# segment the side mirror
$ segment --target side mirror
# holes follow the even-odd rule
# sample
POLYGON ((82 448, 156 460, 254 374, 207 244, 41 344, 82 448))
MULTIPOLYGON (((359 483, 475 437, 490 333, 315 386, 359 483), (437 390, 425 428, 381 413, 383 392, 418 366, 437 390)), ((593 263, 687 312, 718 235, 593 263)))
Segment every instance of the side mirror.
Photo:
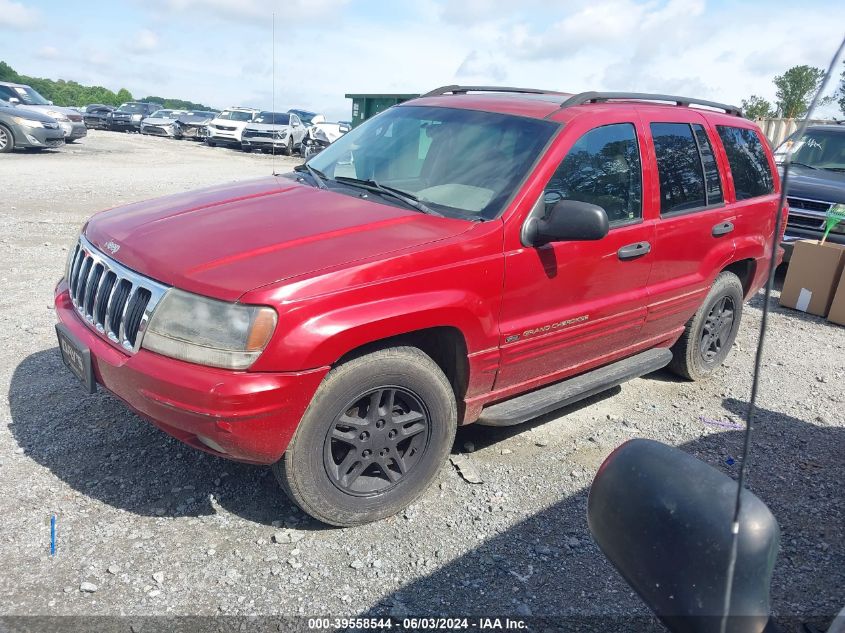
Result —
MULTIPOLYGON (((555 203, 547 213, 545 217, 535 217, 533 212, 523 228, 523 241, 526 245, 537 247, 548 243, 560 241, 589 241, 600 240, 606 236, 609 230, 609 221, 605 210, 600 206, 580 201, 563 199, 555 203)), ((544 204, 543 198, 538 204, 544 204)))
MULTIPOLYGON (((720 629, 732 541, 732 525, 737 485, 736 481, 679 449, 651 440, 635 439, 622 444, 601 465, 590 489, 587 512, 589 528, 597 544, 625 579, 671 631, 678 633, 718 633, 720 629)), ((779 543, 779 529, 775 518, 763 502, 748 490, 743 490, 735 571, 727 630, 731 633, 764 631, 770 616, 770 583, 779 543)))
POLYGON ((17 106, 21 103, 19 99, 15 97, 9 97, 8 102, 13 106, 17 106))

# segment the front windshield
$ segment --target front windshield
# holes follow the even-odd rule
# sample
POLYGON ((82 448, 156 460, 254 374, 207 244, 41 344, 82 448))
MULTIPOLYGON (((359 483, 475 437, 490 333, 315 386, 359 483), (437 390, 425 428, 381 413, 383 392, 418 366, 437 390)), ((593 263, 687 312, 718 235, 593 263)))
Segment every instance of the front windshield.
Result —
POLYGON ((145 111, 145 105, 138 103, 124 103, 118 108, 117 112, 130 113, 141 113, 145 111))
POLYGON ((15 93, 21 104, 28 105, 50 105, 50 102, 47 100, 31 87, 27 86, 12 86, 11 88, 15 93))
POLYGON ((151 116, 151 118, 158 118, 173 119, 179 114, 171 110, 156 110, 151 116))
POLYGON ((399 106, 390 109, 349 132, 307 162, 309 166, 325 175, 328 180, 343 176, 373 181, 411 194, 433 209, 448 216, 487 220, 498 216, 559 125, 540 119, 462 109, 414 106, 399 106))
POLYGON ((792 162, 797 164, 819 169, 823 169, 840 172, 845 172, 845 129, 841 130, 808 130, 800 140, 791 139, 787 141, 779 148, 777 154, 784 154, 792 147, 792 162))
POLYGON ((288 125, 290 122, 290 115, 287 113, 279 113, 267 112, 265 111, 260 113, 258 117, 253 122, 263 124, 288 125))
POLYGON ((222 111, 216 118, 223 120, 227 120, 240 121, 247 122, 252 120, 253 114, 252 112, 240 111, 222 111))

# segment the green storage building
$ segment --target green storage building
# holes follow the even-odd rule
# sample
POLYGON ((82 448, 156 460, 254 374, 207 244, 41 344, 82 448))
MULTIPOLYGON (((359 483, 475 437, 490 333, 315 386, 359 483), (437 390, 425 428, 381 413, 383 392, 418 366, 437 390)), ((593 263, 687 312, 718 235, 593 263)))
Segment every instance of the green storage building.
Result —
POLYGON ((345 94, 346 98, 352 99, 352 126, 355 127, 367 119, 392 106, 420 96, 419 94, 345 94))

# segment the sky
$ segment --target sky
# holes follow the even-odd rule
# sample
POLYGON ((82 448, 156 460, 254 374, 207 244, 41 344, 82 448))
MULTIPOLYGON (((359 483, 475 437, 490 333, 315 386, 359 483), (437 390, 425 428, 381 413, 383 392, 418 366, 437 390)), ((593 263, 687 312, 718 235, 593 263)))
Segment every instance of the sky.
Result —
MULTIPOLYGON (((85 3, 62 0, 0 0, 0 58, 22 74, 128 89, 137 97, 152 95, 198 101, 217 108, 240 105, 270 109, 274 99, 278 110, 299 107, 324 113, 329 120, 351 119, 351 102, 344 93, 421 93, 451 83, 531 87, 576 92, 591 90, 622 90, 679 94, 737 104, 752 93, 774 101, 773 77, 796 64, 825 67, 845 32, 841 0, 805 0, 799 3, 770 0, 137 0, 85 3), (273 86, 273 15, 275 11, 275 92, 273 86)), ((834 105, 819 114, 837 114, 834 105)))

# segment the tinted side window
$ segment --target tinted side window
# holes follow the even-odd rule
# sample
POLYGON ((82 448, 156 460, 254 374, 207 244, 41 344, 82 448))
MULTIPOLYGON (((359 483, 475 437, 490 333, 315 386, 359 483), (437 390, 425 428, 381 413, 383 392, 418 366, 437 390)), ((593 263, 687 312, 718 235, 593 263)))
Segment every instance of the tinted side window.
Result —
POLYGON ((721 182, 717 164, 715 158, 709 139, 704 127, 699 124, 693 124, 692 127, 698 146, 703 168, 705 180, 705 186, 706 202, 708 206, 714 204, 723 202, 723 195, 721 182))
POLYGON ((774 182, 764 148, 757 134, 750 129, 727 126, 717 126, 717 130, 726 151, 734 182, 737 200, 746 199, 774 192, 774 182))
POLYGON ((587 132, 575 143, 561 163, 545 188, 545 199, 548 206, 562 199, 570 199, 595 204, 605 208, 612 226, 642 219, 642 180, 639 150, 634 126, 628 122, 599 127, 587 132))
POLYGON ((661 203, 661 214, 690 210, 706 206, 705 182, 702 164, 697 144, 689 124, 683 123, 652 123, 650 126, 654 142, 660 183, 661 203))

